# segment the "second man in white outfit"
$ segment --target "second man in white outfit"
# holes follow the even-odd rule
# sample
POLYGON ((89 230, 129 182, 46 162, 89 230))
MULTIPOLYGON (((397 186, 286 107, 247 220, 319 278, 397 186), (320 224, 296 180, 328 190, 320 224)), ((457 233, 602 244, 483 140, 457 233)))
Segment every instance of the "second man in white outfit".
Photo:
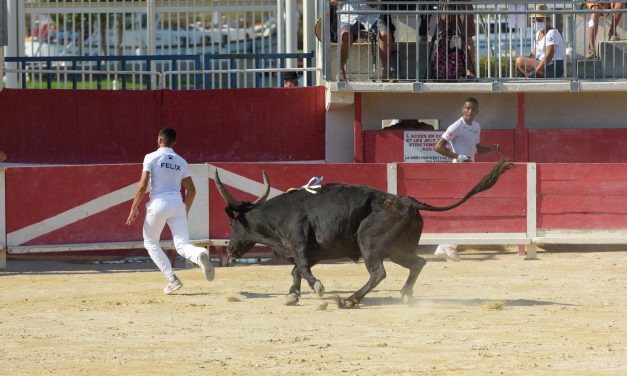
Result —
MULTIPOLYGON (((476 153, 481 154, 500 150, 498 144, 493 144, 487 147, 480 145, 480 135, 481 129, 479 123, 474 120, 479 112, 479 102, 473 97, 468 97, 464 101, 461 111, 463 116, 449 126, 438 142, 435 147, 435 151, 442 155, 452 159, 454 163, 461 162, 473 162, 475 158, 476 153)), ((457 251, 457 245, 451 244, 439 244, 434 254, 438 257, 455 261, 460 261, 457 251)))
POLYGON ((187 162, 172 149, 176 142, 176 132, 171 128, 163 128, 159 133, 157 150, 145 156, 142 173, 126 224, 133 225, 139 213, 138 206, 147 190, 150 186, 150 200, 146 206, 147 210, 143 228, 144 245, 152 259, 168 280, 168 284, 164 289, 164 294, 169 294, 181 288, 183 284, 174 273, 169 259, 160 246, 159 242, 161 233, 166 223, 170 228, 177 253, 199 266, 206 279, 210 281, 214 279, 215 272, 206 249, 190 244, 187 215, 192 205, 196 192, 195 187, 189 172, 187 162), (185 190, 184 201, 181 195, 181 185, 185 190))

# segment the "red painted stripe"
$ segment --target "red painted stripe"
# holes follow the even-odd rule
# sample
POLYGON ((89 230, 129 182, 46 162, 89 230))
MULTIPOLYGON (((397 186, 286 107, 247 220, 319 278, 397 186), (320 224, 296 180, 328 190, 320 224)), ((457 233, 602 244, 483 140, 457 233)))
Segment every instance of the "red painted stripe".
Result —
POLYGON ((430 217, 425 215, 424 218, 425 225, 423 231, 429 233, 453 233, 492 232, 496 233, 507 232, 525 232, 526 224, 526 219, 523 217, 510 217, 472 218, 460 218, 450 215, 445 218, 438 218, 430 217))
POLYGON ((43 167, 22 167, 10 168, 6 170, 6 206, 7 228, 8 233, 44 220, 109 193, 139 181, 141 174, 141 164, 128 164, 124 165, 57 166, 43 167))
POLYGON ((539 201, 538 210, 541 214, 545 214, 549 213, 554 214, 585 213, 592 213, 617 214, 622 213, 627 216, 627 196, 618 197, 592 196, 582 196, 562 195, 560 196, 543 196, 539 201))
MULTIPOLYGON (((526 212, 526 202, 517 198, 498 198, 492 197, 488 198, 484 197, 474 196, 458 207, 449 211, 437 212, 424 211, 423 215, 431 217, 509 217, 525 216, 526 212)), ((454 203, 457 200, 447 199, 430 199, 428 200, 418 200, 434 206, 447 206, 454 203)))
POLYGON ((613 229, 624 230, 627 226, 627 216, 623 214, 546 214, 538 217, 538 228, 547 229, 570 229, 583 230, 587 229, 608 230, 615 230, 613 229))
POLYGON ((583 181, 574 181, 570 180, 556 181, 542 181, 540 196, 554 195, 569 196, 612 196, 627 197, 627 180, 619 181, 601 181, 587 180, 583 181))

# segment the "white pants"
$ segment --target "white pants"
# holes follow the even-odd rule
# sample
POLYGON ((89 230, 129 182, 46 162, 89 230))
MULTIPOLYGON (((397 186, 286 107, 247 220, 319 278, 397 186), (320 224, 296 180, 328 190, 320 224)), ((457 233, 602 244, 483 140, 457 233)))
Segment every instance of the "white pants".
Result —
POLYGON ((179 192, 170 194, 160 194, 156 197, 152 197, 146 206, 147 210, 143 228, 144 245, 148 252, 151 258, 169 280, 174 276, 171 263, 167 256, 160 246, 159 242, 161 233, 167 222, 173 237, 174 243, 177 253, 195 263, 198 264, 199 255, 203 252, 207 252, 206 249, 189 244, 189 231, 185 207, 179 192))

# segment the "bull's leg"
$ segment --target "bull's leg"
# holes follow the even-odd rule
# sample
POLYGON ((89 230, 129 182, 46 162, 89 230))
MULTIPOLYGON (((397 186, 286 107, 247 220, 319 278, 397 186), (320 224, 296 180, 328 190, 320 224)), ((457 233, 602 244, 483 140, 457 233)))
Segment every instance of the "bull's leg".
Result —
POLYGON ((321 282, 316 278, 315 278, 311 272, 311 267, 316 263, 314 262, 311 263, 306 259, 304 247, 303 249, 299 250, 294 249, 295 259, 297 270, 301 277, 305 279, 308 283, 311 288, 321 297, 324 295, 324 287, 321 282))
POLYGON ((298 303, 301 291, 301 277, 299 272, 297 266, 294 266, 291 273, 293 278, 293 283, 290 289, 285 301, 285 305, 294 305, 298 303))
POLYGON ((422 269, 426 263, 424 259, 418 256, 413 252, 409 253, 399 254, 394 254, 389 256, 390 260, 397 264, 402 266, 408 268, 410 272, 407 280, 405 284, 401 290, 401 298, 404 299, 410 300, 413 294, 413 287, 422 269))
POLYGON ((342 302, 341 307, 346 308, 350 308, 358 304, 362 300, 364 296, 379 284, 386 276, 383 260, 378 257, 374 256, 368 259, 365 259, 365 266, 370 274, 370 278, 364 286, 342 302))

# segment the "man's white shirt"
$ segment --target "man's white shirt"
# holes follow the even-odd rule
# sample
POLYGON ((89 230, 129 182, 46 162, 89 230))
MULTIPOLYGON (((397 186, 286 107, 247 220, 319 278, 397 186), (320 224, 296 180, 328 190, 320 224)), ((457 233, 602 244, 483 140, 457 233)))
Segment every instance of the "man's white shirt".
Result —
POLYGON ((190 176, 187 163, 184 159, 174 152, 172 148, 166 147, 162 147, 155 151, 146 155, 143 162, 143 171, 150 172, 150 192, 151 196, 162 193, 175 193, 180 192, 181 186, 181 181, 185 178, 190 176))
POLYGON ((476 145, 480 143, 480 126, 478 122, 473 121, 471 126, 467 124, 462 117, 450 125, 442 136, 446 140, 451 144, 453 149, 452 151, 456 153, 466 155, 474 161, 474 159, 476 152, 476 145))

